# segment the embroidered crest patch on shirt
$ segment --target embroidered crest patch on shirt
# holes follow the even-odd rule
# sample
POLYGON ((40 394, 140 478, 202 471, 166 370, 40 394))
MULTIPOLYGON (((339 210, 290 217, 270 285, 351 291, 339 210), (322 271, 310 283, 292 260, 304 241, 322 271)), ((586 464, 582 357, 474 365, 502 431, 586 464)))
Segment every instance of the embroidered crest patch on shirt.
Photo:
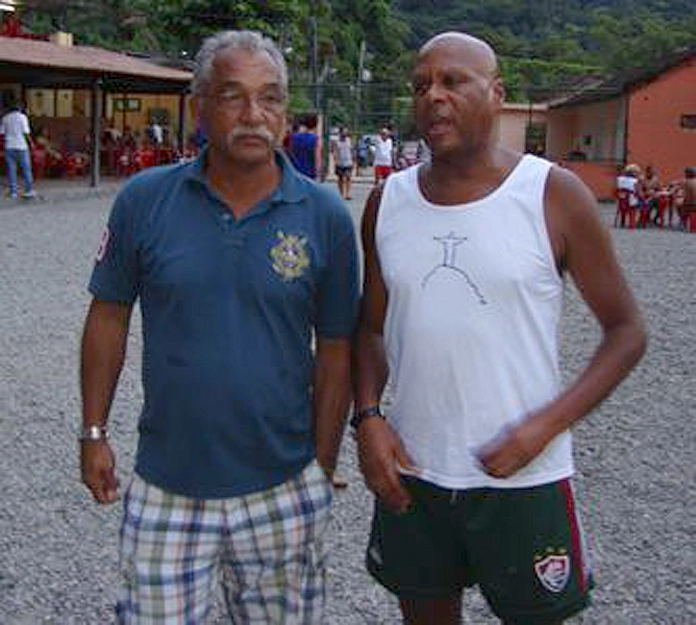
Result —
POLYGON ((278 231, 277 235, 279 242, 270 250, 270 254, 274 271, 280 275, 285 281, 289 281, 299 278, 310 264, 306 246, 306 237, 302 235, 288 234, 278 231))

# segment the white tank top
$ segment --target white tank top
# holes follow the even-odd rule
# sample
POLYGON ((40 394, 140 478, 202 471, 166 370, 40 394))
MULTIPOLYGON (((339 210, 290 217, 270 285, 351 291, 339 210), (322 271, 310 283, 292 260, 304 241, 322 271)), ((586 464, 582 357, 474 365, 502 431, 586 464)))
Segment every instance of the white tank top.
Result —
POLYGON ((547 483, 570 476, 573 472, 570 432, 559 434, 533 462, 506 480, 490 477, 480 467, 475 453, 504 429, 554 399, 560 390, 558 358, 558 327, 562 308, 563 282, 556 268, 544 217, 544 189, 551 163, 526 154, 498 188, 482 199, 456 206, 433 205, 422 196, 417 179, 419 167, 412 167, 389 177, 384 188, 376 225, 376 244, 388 298, 384 335, 394 400, 388 416, 425 480, 446 488, 523 487, 547 483))

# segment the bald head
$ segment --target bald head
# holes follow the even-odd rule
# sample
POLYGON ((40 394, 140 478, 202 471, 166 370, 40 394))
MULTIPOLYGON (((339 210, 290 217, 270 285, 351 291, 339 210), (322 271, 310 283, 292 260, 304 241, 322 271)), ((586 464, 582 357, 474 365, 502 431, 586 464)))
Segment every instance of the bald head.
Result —
POLYGON ((423 45, 419 51, 416 59, 417 63, 435 51, 445 51, 460 58, 462 63, 468 66, 476 68, 480 73, 495 76, 499 76, 499 69, 496 55, 491 46, 482 40, 467 34, 459 32, 446 32, 434 36, 423 45))
POLYGON ((500 77, 495 53, 489 45, 481 40, 463 33, 447 32, 433 37, 419 50, 412 76, 415 123, 432 150, 434 161, 443 158, 471 158, 496 147, 498 135, 498 121, 505 93, 500 77))

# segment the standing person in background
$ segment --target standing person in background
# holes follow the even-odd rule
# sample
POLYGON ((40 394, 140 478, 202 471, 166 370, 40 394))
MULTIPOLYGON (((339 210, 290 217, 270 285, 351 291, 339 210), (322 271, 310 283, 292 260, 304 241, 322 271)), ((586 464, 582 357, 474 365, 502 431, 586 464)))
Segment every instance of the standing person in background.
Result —
POLYGON ((150 128, 151 136, 153 144, 157 147, 161 147, 164 142, 164 130, 162 126, 157 119, 153 119, 150 128))
POLYGON ((80 436, 82 479, 99 503, 110 503, 119 498, 114 456, 107 434, 107 417, 123 363, 133 305, 139 299, 142 317, 144 401, 138 425, 139 437, 135 473, 125 493, 119 561, 123 584, 118 609, 119 623, 204 623, 215 597, 214 584, 221 581, 231 622, 250 624, 324 624, 327 555, 324 543, 333 491, 331 482, 350 398, 350 337, 353 331, 357 296, 356 246, 351 216, 335 193, 299 175, 277 148, 284 133, 288 92, 286 63, 274 42, 253 31, 226 31, 205 40, 197 56, 191 92, 208 145, 194 162, 146 170, 129 181, 116 199, 101 244, 90 283, 93 299, 86 320, 82 345, 83 428, 80 436))
POLYGON ((662 190, 662 185, 654 168, 650 164, 645 169, 645 174, 642 180, 642 186, 644 193, 645 209, 647 212, 646 219, 656 224, 658 217, 658 198, 662 190))
POLYGON ((620 172, 616 179, 616 186, 617 196, 626 195, 628 200, 628 209, 624 211, 623 204, 620 204, 619 226, 623 227, 635 227, 636 223, 640 217, 643 204, 644 204, 644 196, 641 181, 641 171, 639 166, 635 164, 629 164, 620 172))
POLYGON ((645 336, 640 315, 615 256, 592 194, 574 174, 545 160, 511 151, 498 143, 498 124, 505 94, 495 54, 487 43, 462 33, 446 33, 429 40, 418 53, 412 77, 416 123, 432 151, 432 161, 395 174, 371 193, 363 219, 364 293, 356 345, 356 412, 354 420, 362 472, 377 498, 367 558, 369 572, 398 598, 407 625, 460 625, 463 587, 478 584, 494 612, 504 623, 549 625, 560 622, 588 605, 591 581, 570 480, 573 470, 570 428, 608 395, 629 372, 644 352, 645 336), (565 390, 560 383, 558 338, 566 271, 571 276, 602 328, 603 337, 589 364, 565 390), (394 397, 388 419, 381 416, 380 401, 387 378, 393 383, 394 397))
POLYGON ((630 195, 629 203, 631 207, 638 208, 644 196, 644 193, 641 181, 641 170, 639 166, 635 164, 628 164, 622 171, 616 179, 616 186, 617 190, 621 190, 628 191, 630 195))
POLYGON ((356 163, 355 176, 362 176, 362 171, 368 164, 368 143, 366 138, 363 134, 359 139, 357 143, 356 152, 356 163))
POLYGON ((28 199, 36 197, 33 186, 34 182, 30 153, 31 143, 31 130, 28 118, 21 110, 17 101, 13 99, 8 102, 9 112, 4 115, 0 121, 0 134, 4 135, 5 158, 8 181, 8 194, 10 199, 18 199, 18 186, 17 169, 21 169, 24 188, 23 198, 28 199))
POLYGON ((644 190, 645 198, 649 201, 654 199, 656 195, 662 188, 658 175, 654 168, 650 165, 648 165, 645 170, 645 174, 642 180, 642 185, 644 190))
POLYGON ((374 178, 375 184, 379 184, 379 182, 385 180, 391 173, 394 167, 394 143, 388 128, 383 127, 374 142, 374 178))
POLYGON ((692 208, 696 208, 696 167, 686 167, 684 170, 683 195, 683 205, 692 208))
POLYGON ((335 170, 339 192, 343 199, 347 200, 351 200, 351 182, 354 163, 354 151, 350 136, 346 128, 342 127, 340 130, 338 139, 332 145, 332 149, 335 162, 335 170))
POLYGON ((696 167, 686 167, 684 171, 684 179, 682 187, 682 195, 683 199, 680 210, 680 220, 685 229, 691 232, 696 232, 696 167))
POLYGON ((297 132, 293 132, 290 137, 289 144, 289 154, 292 161, 296 168, 303 174, 313 180, 321 179, 321 170, 322 154, 321 139, 317 131, 318 119, 316 114, 307 114, 301 119, 297 132))

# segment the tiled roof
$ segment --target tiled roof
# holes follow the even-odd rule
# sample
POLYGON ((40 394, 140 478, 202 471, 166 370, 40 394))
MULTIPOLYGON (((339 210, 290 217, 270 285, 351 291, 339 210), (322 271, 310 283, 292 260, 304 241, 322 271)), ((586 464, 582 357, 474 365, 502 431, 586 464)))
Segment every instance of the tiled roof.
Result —
POLYGON ((5 69, 12 67, 15 74, 22 68, 28 74, 40 75, 40 70, 52 75, 58 75, 64 72, 74 75, 75 73, 117 80, 131 79, 185 85, 191 80, 191 72, 162 66, 122 53, 89 46, 65 46, 46 41, 0 36, 0 66, 5 69))
POLYGON ((667 70, 696 59, 696 46, 676 50, 670 54, 660 58, 650 65, 637 68, 630 69, 623 73, 601 80, 597 80, 592 84, 585 85, 577 90, 573 90, 559 98, 549 102, 550 108, 565 106, 570 106, 601 101, 614 98, 637 86, 651 82, 667 70))

